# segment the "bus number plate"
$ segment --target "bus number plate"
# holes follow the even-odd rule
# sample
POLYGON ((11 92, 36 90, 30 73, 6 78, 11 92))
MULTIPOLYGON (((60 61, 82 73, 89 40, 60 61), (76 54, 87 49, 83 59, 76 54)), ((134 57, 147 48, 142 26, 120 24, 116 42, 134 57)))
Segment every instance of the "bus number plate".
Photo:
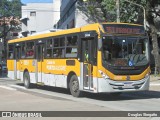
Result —
POLYGON ((133 83, 131 82, 125 82, 124 85, 125 88, 128 88, 133 87, 133 83))

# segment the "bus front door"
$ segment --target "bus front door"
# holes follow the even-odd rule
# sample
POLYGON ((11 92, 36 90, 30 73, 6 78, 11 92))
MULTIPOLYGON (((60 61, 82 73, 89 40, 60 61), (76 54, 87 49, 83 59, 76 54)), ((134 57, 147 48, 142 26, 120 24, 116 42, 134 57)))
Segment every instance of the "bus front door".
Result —
POLYGON ((36 75, 37 83, 42 83, 42 79, 43 69, 43 62, 44 48, 44 44, 38 44, 36 47, 36 56, 37 62, 36 67, 37 65, 36 70, 36 75))
POLYGON ((15 65, 14 70, 14 74, 15 78, 14 76, 15 79, 20 79, 20 63, 21 65, 19 58, 20 60, 20 53, 21 49, 20 46, 16 46, 15 49, 15 62, 14 66, 15 65))
POLYGON ((81 43, 82 53, 82 64, 83 64, 81 68, 82 68, 81 71, 81 76, 83 76, 83 83, 82 81, 83 85, 83 89, 86 90, 93 90, 93 67, 92 58, 94 49, 93 45, 94 41, 94 38, 90 38, 92 39, 83 40, 82 38, 82 45, 81 43))

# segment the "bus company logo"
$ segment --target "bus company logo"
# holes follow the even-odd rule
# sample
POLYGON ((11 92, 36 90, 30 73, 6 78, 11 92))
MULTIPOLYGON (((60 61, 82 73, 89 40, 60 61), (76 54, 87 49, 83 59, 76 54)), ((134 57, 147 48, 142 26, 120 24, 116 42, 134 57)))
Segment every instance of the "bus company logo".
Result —
POLYGON ((2 112, 2 117, 12 117, 11 114, 11 112, 2 112))

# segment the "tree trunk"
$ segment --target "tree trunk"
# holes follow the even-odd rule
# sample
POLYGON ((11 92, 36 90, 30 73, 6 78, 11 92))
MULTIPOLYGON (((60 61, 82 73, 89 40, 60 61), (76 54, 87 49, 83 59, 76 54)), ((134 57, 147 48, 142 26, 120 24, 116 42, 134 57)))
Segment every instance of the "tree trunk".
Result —
POLYGON ((155 26, 154 25, 150 25, 151 29, 152 42, 153 48, 152 54, 153 54, 155 61, 155 74, 159 73, 160 71, 160 64, 159 60, 160 62, 159 50, 157 38, 157 31, 155 26))

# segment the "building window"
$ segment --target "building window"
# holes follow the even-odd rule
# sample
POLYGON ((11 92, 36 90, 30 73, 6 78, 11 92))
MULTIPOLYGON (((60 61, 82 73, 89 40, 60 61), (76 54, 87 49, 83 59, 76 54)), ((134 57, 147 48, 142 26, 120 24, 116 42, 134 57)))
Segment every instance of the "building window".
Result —
POLYGON ((30 16, 36 16, 36 12, 35 11, 31 11, 33 12, 30 12, 30 16))

